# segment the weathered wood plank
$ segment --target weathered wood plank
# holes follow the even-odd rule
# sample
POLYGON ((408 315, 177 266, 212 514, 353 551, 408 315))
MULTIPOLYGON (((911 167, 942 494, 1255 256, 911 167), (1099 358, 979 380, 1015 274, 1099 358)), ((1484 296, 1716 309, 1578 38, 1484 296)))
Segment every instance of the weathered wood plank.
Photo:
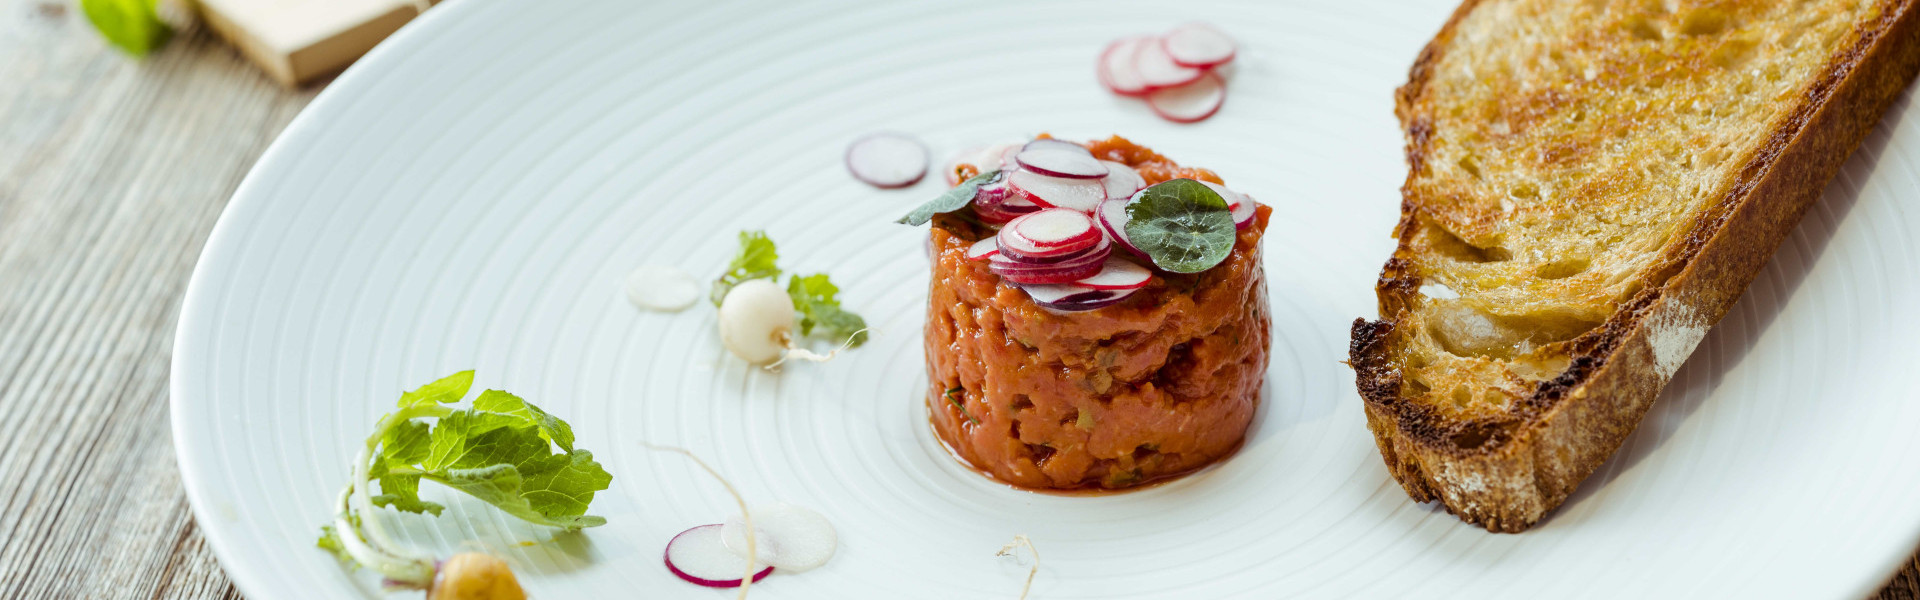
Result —
MULTIPOLYGON (((0 599, 72 599, 240 598, 198 535, 182 491, 169 434, 166 409, 169 351, 181 293, 204 239, 235 186, 268 143, 314 93, 283 91, 221 43, 202 32, 188 32, 153 58, 136 63, 102 46, 75 11, 59 0, 0 0, 0 425, 0 599)), ((1883 600, 1920 598, 1920 562, 1912 558, 1877 597, 1883 600)))
POLYGON ((238 598, 193 526, 172 453, 166 411, 169 353, 180 296, 205 236, 241 177, 280 129, 310 100, 313 92, 285 92, 212 37, 193 30, 147 61, 132 61, 102 46, 76 11, 55 0, 0 0, 0 157, 0 422, 8 425, 0 440, 0 598, 238 598))

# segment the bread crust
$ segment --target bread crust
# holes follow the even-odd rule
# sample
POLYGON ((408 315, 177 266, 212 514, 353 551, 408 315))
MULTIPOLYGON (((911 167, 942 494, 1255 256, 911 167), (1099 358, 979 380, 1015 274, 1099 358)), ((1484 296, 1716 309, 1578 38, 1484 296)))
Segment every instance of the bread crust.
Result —
MULTIPOLYGON (((1401 323, 1422 279, 1405 259, 1420 206, 1403 199, 1397 256, 1387 263, 1377 283, 1381 320, 1353 322, 1349 354, 1371 431, 1388 469, 1416 502, 1437 501, 1461 519, 1496 532, 1520 532, 1537 523, 1618 449, 1704 332, 1723 317, 1845 161, 1920 69, 1920 0, 1884 0, 1854 42, 1834 54, 1790 114, 1743 167, 1729 191, 1693 220, 1681 244, 1672 245, 1645 277, 1647 285, 1600 326, 1569 342, 1570 366, 1514 405, 1515 425, 1499 427, 1453 422, 1401 396, 1401 374, 1392 359, 1394 328, 1401 323), (1460 436, 1483 440, 1463 449, 1460 436)), ((1407 137, 1407 163, 1418 172, 1431 126, 1413 111, 1430 74, 1459 23, 1481 0, 1466 0, 1414 63, 1407 84, 1396 91, 1396 111, 1407 137)))

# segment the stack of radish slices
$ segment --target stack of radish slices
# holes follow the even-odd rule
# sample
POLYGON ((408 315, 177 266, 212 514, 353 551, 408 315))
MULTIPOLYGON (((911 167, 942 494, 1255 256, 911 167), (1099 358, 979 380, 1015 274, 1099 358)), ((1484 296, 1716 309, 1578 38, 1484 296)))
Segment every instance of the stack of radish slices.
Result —
POLYGON ((669 570, 682 579, 702 586, 723 588, 740 587, 748 566, 747 557, 752 556, 756 570, 751 581, 758 582, 778 568, 791 574, 823 566, 834 554, 837 547, 837 534, 829 521, 822 515, 806 508, 782 503, 754 509, 752 513, 755 535, 752 553, 748 549, 745 520, 738 516, 731 517, 724 523, 697 526, 678 534, 669 542, 665 551, 665 563, 669 570))
MULTIPOLYGON (((1084 146, 1054 139, 1038 139, 1024 145, 999 150, 1001 170, 997 177, 979 188, 971 204, 982 221, 1004 224, 996 235, 976 242, 966 253, 969 259, 989 261, 989 269, 1005 281, 1025 290, 1038 305, 1058 311, 1089 311, 1116 303, 1150 283, 1152 271, 1139 263, 1112 255, 1116 246, 1145 261, 1146 255, 1129 242, 1124 231, 1129 218, 1125 206, 1147 186, 1143 177, 1125 164, 1097 159, 1084 146)), ((1226 200, 1238 228, 1252 224, 1256 206, 1250 198, 1219 185, 1207 184, 1226 200)))
POLYGON ((1217 70, 1232 61, 1236 53, 1236 43, 1220 30, 1204 23, 1189 23, 1175 28, 1162 35, 1137 36, 1120 39, 1109 44, 1099 57, 1096 68, 1099 79, 1113 93, 1128 96, 1144 97, 1152 110, 1162 117, 1175 122, 1196 122, 1212 116, 1225 103, 1226 83, 1217 70))

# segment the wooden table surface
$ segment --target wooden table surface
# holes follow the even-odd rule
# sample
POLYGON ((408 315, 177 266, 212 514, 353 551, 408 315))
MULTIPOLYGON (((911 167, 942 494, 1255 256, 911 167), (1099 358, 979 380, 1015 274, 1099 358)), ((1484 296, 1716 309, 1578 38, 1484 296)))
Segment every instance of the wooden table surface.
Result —
MULTIPOLYGON (((240 598, 205 545, 189 511, 172 449, 167 410, 170 351, 181 296, 202 244, 233 190, 262 151, 318 90, 282 90, 205 31, 186 31, 153 57, 137 62, 103 46, 78 11, 60 0, 0 0, 0 599, 72 599, 240 598)), ((1884 599, 1920 598, 1920 572, 1912 558, 1877 597, 1884 599)))

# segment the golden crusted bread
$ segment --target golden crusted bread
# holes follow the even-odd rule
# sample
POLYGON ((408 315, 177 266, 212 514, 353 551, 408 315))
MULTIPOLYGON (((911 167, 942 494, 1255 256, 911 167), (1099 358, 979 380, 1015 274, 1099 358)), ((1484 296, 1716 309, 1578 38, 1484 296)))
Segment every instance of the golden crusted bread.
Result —
POLYGON ((1495 531, 1517 532, 1534 524, 1614 452, 1711 325, 1717 323, 1920 65, 1918 0, 1467 0, 1420 55, 1397 99, 1409 166, 1395 251, 1376 284, 1381 320, 1354 322, 1350 355, 1372 432, 1391 472, 1415 500, 1441 502, 1453 515, 1495 531))

